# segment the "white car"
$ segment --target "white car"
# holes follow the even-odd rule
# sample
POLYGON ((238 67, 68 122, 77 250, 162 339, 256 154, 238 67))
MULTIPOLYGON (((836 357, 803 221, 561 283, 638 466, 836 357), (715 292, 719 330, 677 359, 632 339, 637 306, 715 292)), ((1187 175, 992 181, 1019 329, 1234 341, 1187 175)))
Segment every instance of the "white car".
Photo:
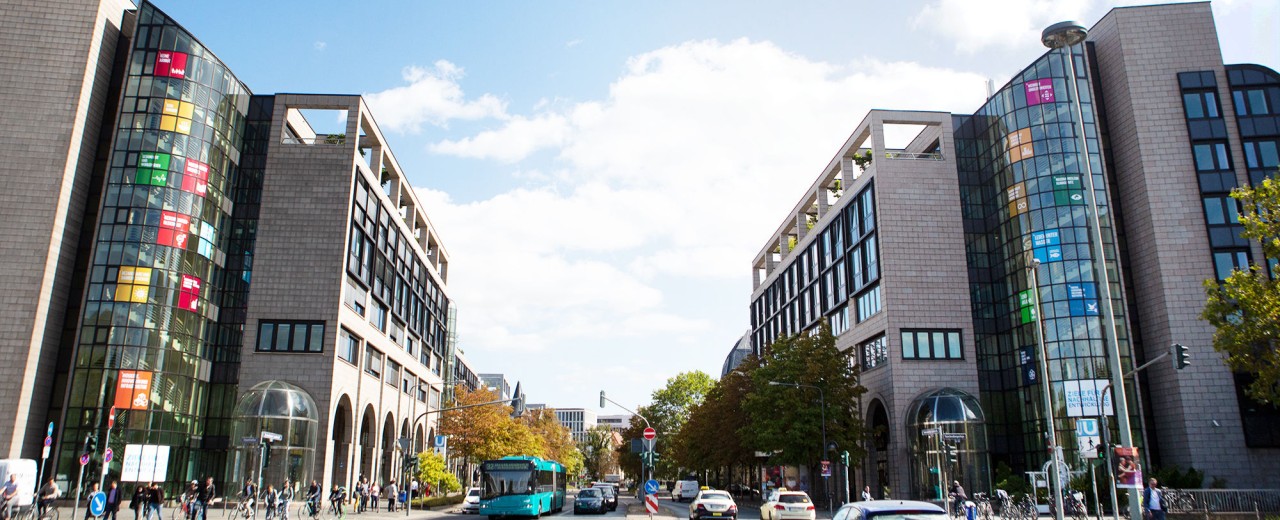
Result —
POLYGON ((713 490, 702 490, 693 500, 689 508, 689 520, 702 520, 712 518, 726 518, 736 520, 738 513, 737 505, 731 496, 727 491, 713 490))
POLYGON ((465 497, 462 506, 462 512, 465 514, 478 514, 481 491, 479 487, 473 487, 468 489, 467 495, 465 497))
POLYGON ((816 509, 807 493, 800 491, 775 490, 770 495, 767 500, 761 507, 761 520, 816 520, 816 509))

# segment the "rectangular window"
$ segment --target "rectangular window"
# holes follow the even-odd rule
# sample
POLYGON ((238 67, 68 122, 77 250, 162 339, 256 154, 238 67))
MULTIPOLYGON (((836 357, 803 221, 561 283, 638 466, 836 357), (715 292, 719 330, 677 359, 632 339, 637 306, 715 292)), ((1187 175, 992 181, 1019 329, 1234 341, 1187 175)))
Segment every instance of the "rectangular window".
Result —
POLYGON ((323 321, 297 321, 259 320, 258 338, 256 351, 264 352, 320 353, 323 349, 324 329, 325 325, 323 321))
POLYGON ((1209 171, 1226 170, 1230 169, 1230 164, 1225 143, 1206 143, 1202 144, 1196 144, 1193 146, 1196 168, 1199 171, 1209 171))
POLYGON ((372 322, 377 329, 383 332, 387 332, 387 322, 388 308, 380 303, 375 303, 374 310, 372 318, 372 322))
POLYGON ((385 374, 384 380, 389 386, 396 387, 399 383, 401 370, 401 366, 395 361, 388 359, 385 374))
POLYGON ((902 359, 950 359, 957 360, 964 359, 960 331, 955 329, 931 330, 913 330, 903 329, 901 333, 903 348, 902 359))
POLYGON ((1198 92, 1184 93, 1183 96, 1186 118, 1190 119, 1213 118, 1219 117, 1217 98, 1215 92, 1198 92))
POLYGON ((347 276, 344 292, 344 303, 359 315, 363 316, 365 315, 368 292, 358 283, 353 279, 347 276))
POLYGON ((860 353, 863 370, 866 371, 880 367, 888 362, 888 351, 886 338, 883 334, 860 345, 860 353))
POLYGON ((1280 153, 1277 142, 1273 140, 1261 141, 1245 142, 1244 147, 1248 169, 1261 169, 1273 170, 1280 166, 1280 153))
POLYGON ((361 339, 344 328, 340 328, 337 350, 339 358, 354 365, 357 363, 357 357, 361 339))
POLYGON ((1244 251, 1237 251, 1233 252, 1213 252, 1216 275, 1219 281, 1224 281, 1233 274, 1233 270, 1248 270, 1248 254, 1244 251))
POLYGON ((868 289, 857 297, 858 313, 858 322, 862 322, 878 313, 882 310, 882 304, 880 290, 878 284, 868 289))
POLYGON ((365 350, 365 372, 376 378, 381 378, 382 370, 383 354, 379 351, 370 347, 365 350))

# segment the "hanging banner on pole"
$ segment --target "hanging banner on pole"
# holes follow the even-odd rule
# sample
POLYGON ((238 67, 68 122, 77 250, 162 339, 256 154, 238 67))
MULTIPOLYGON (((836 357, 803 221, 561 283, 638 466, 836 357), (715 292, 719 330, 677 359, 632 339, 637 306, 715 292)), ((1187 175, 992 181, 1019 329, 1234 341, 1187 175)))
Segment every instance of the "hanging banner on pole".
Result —
POLYGON ((1143 479, 1139 459, 1138 447, 1115 447, 1114 452, 1114 470, 1116 489, 1143 489, 1143 479))

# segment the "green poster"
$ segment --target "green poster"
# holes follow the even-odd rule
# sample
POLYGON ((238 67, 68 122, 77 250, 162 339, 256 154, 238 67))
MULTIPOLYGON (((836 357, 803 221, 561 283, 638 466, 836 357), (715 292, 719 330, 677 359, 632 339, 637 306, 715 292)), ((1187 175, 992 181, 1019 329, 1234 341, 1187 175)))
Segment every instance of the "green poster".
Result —
POLYGON ((1033 305, 1033 297, 1032 290, 1028 289, 1018 293, 1018 299, 1020 307, 1024 307, 1033 305))
POLYGON ((136 173, 135 180, 135 184, 159 186, 162 187, 167 185, 168 170, 156 169, 149 169, 139 168, 136 173))
POLYGON ((1021 308, 1021 321, 1023 324, 1030 323, 1034 322, 1036 319, 1035 306, 1027 306, 1021 308))
POLYGON ((169 170, 171 154, 149 152, 144 152, 139 154, 138 169, 154 169, 169 170))
POLYGON ((1081 205, 1085 204, 1085 199, 1081 175, 1057 175, 1053 177, 1054 194, 1055 204, 1060 205, 1081 205))

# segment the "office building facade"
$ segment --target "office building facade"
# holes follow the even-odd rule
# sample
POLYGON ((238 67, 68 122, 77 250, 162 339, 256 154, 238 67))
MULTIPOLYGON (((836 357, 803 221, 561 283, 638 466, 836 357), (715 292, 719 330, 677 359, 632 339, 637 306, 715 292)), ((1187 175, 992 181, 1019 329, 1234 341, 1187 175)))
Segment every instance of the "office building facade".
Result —
POLYGON ((971 115, 877 110, 867 116, 757 256, 751 310, 751 346, 758 352, 779 335, 801 333, 825 323, 862 371, 862 418, 874 429, 859 484, 913 498, 934 498, 943 478, 962 481, 969 490, 990 491, 996 465, 1007 464, 1015 475, 1040 470, 1048 459, 1045 386, 1048 382, 1054 429, 1066 466, 1081 470, 1090 460, 1076 435, 1077 425, 1106 416, 1115 441, 1119 410, 1127 408, 1134 442, 1153 467, 1194 467, 1235 487, 1276 486, 1280 468, 1276 409, 1255 403, 1239 392, 1242 376, 1232 374, 1211 350, 1212 328, 1198 318, 1205 299, 1202 280, 1223 278, 1234 267, 1263 262, 1258 244, 1241 239, 1229 190, 1274 174, 1280 75, 1262 66, 1223 64, 1208 2, 1113 9, 1089 31, 1088 40, 1047 52, 1020 72, 971 115), (1184 371, 1160 362, 1136 380, 1127 379, 1124 407, 1108 399, 1112 376, 1161 355, 1173 342, 1195 346, 1196 363, 1184 371), (897 124, 920 130, 902 149, 886 148, 884 130, 897 124), (945 443, 959 452, 956 463, 944 461, 945 443))
POLYGON ((595 412, 587 409, 579 408, 560 408, 555 410, 556 416, 560 423, 568 429, 574 442, 577 443, 582 443, 586 441, 588 431, 597 426, 597 420, 595 412))
POLYGON ((24 197, 45 228, 4 224, 4 255, 23 271, 43 273, 41 279, 0 280, 39 304, 4 319, 6 350, 28 353, 13 367, 18 385, 5 390, 9 424, 26 427, 12 434, 9 455, 38 458, 46 421, 54 424, 51 475, 65 483, 74 475, 87 437, 97 441, 94 469, 108 447, 115 453, 106 472, 123 481, 160 481, 176 490, 179 483, 209 475, 226 484, 259 474, 268 482, 316 480, 348 486, 359 475, 383 480, 399 476, 403 440, 420 452, 433 432, 444 387, 476 380, 466 363, 458 363, 451 329, 455 311, 446 292, 449 257, 361 96, 280 94, 256 96, 199 40, 153 5, 82 1, 6 8, 4 24, 24 29, 6 33, 3 90, 6 108, 30 102, 33 112, 22 119, 37 139, 5 138, 0 144, 7 159, 46 161, 61 173, 24 197), (23 74, 46 67, 45 58, 67 61, 59 88, 21 89, 23 74), (305 117, 308 112, 345 113, 340 133, 317 134, 305 117), (46 235, 35 254, 8 247, 28 234, 46 235), (265 469, 258 441, 278 436, 265 469), (60 20, 62 32, 50 35, 41 20, 60 20), (61 117, 67 124, 38 129, 61 117))

